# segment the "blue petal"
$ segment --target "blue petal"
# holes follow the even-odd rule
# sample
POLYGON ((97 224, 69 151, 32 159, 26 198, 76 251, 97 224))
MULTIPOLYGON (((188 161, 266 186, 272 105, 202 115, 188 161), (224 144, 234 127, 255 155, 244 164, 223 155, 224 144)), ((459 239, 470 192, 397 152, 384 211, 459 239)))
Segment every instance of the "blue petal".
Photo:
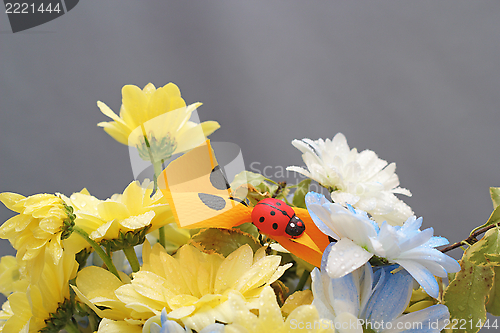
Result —
POLYGON ((167 322, 168 318, 166 308, 163 308, 161 312, 161 321, 163 327, 163 324, 167 322))
POLYGON ((423 221, 422 217, 418 218, 418 219, 414 216, 412 216, 407 219, 407 220, 403 225, 400 230, 406 233, 410 233, 418 230, 421 226, 423 221))
POLYGON ((354 278, 354 275, 351 273, 339 278, 331 279, 331 287, 333 291, 333 297, 332 306, 335 313, 337 316, 341 313, 346 312, 350 313, 357 317, 359 313, 359 302, 360 304, 359 295, 359 280, 354 278))
MULTIPOLYGON (((311 218, 320 231, 329 236, 335 239, 339 239, 339 236, 334 233, 323 221, 313 210, 312 208, 315 204, 322 207, 317 207, 320 211, 324 210, 328 210, 328 205, 330 202, 326 199, 324 195, 313 192, 308 192, 305 197, 306 206, 311 217, 311 218)), ((328 219, 330 218, 326 211, 323 218, 328 219)))
POLYGON ((445 305, 440 304, 429 307, 428 308, 405 315, 392 322, 392 327, 397 327, 398 322, 400 326, 404 328, 408 327, 409 328, 400 332, 403 333, 439 333, 449 321, 448 322, 450 315, 448 309, 445 305))
POLYGON ((161 328, 157 323, 153 323, 151 324, 149 329, 150 329, 149 333, 161 333, 161 328))
POLYGON ((434 276, 427 268, 413 260, 396 259, 395 262, 399 264, 420 284, 427 294, 429 294, 431 297, 438 298, 439 286, 434 276))
POLYGON ((400 316, 408 305, 411 295, 413 284, 413 280, 411 276, 404 271, 400 271, 394 274, 390 272, 396 267, 392 266, 379 269, 381 274, 379 280, 369 301, 366 306, 364 317, 368 320, 374 322, 389 322, 400 316))
POLYGON ((325 272, 321 274, 318 268, 314 268, 311 273, 311 277, 312 281, 311 288, 314 298, 312 304, 317 308, 320 318, 322 318, 333 321, 334 319, 333 308, 331 307, 330 300, 333 296, 330 286, 330 279, 325 272))
POLYGON ((322 272, 326 273, 328 258, 333 246, 337 243, 335 243, 332 242, 326 247, 323 253, 321 263, 321 267, 320 267, 322 272))
POLYGON ((436 247, 443 246, 449 244, 449 242, 446 238, 438 236, 434 236, 424 245, 432 247, 436 247))
POLYGON ((427 243, 431 238, 433 236, 434 232, 433 228, 428 228, 423 231, 413 235, 404 241, 399 245, 401 251, 407 251, 411 249, 427 243))

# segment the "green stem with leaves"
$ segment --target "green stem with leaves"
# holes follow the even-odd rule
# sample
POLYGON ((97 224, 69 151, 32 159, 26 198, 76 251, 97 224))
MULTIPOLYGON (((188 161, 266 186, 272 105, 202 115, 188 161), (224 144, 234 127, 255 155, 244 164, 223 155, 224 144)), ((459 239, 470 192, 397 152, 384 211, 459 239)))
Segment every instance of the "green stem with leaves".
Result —
MULTIPOLYGON (((144 125, 140 125, 142 126, 143 135, 145 143, 148 149, 150 160, 153 166, 154 172, 153 178, 154 182, 154 186, 153 193, 155 193, 158 189, 158 178, 162 170, 162 166, 164 160, 155 162, 155 160, 153 156, 150 144, 145 131, 144 125)), ((165 228, 160 226, 159 231, 159 242, 164 248, 165 246, 165 234, 164 236, 165 228)))
POLYGON ((123 251, 129 262, 133 272, 135 272, 139 271, 140 267, 140 266, 134 247, 126 247, 128 248, 123 248, 123 251))
MULTIPOLYGON (((154 172, 154 176, 155 180, 154 185, 154 192, 155 194, 158 190, 158 183, 157 179, 162 171, 162 167, 163 161, 159 161, 157 162, 153 162, 154 172)), ((165 228, 160 226, 159 231, 159 243, 165 248, 166 241, 165 238, 165 228)))
POLYGON ((443 253, 444 253, 454 249, 462 246, 463 245, 471 246, 472 245, 478 241, 477 238, 478 236, 495 227, 500 227, 500 222, 498 223, 492 224, 485 227, 479 228, 474 229, 470 236, 467 238, 461 241, 455 243, 439 250, 443 253))
POLYGON ((73 226, 73 231, 80 235, 83 238, 91 245, 94 250, 99 256, 107 267, 110 272, 114 274, 117 278, 121 280, 117 270, 112 261, 110 256, 107 255, 98 243, 97 243, 89 237, 88 233, 79 227, 77 226, 73 226))

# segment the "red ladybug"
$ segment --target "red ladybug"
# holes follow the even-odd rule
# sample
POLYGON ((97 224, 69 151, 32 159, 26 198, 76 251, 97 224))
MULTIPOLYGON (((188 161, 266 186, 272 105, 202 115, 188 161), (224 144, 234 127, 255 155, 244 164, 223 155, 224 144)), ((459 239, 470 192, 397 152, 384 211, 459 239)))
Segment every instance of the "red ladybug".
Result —
POLYGON ((291 238, 298 238, 305 232, 305 225, 301 219, 297 217, 293 209, 281 200, 273 198, 267 198, 258 202, 252 211, 251 215, 253 224, 263 233, 273 236, 280 236, 284 235, 291 238))

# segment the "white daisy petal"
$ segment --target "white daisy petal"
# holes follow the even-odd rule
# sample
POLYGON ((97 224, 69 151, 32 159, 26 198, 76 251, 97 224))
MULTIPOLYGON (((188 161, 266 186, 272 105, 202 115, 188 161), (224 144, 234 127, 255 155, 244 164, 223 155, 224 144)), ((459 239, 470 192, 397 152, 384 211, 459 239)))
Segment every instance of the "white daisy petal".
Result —
POLYGON ((331 250, 328 256, 328 262, 325 270, 332 279, 339 278, 348 274, 365 264, 373 255, 358 245, 357 245, 351 240, 347 238, 343 238, 331 247, 331 250))

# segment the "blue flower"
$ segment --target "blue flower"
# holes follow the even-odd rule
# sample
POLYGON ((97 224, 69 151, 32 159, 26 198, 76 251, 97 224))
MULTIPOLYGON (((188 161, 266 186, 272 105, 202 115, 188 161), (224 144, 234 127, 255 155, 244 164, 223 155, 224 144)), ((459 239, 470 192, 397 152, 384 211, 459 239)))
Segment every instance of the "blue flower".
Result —
POLYGON ((357 210, 350 206, 346 208, 338 204, 329 202, 323 195, 311 192, 306 195, 306 204, 311 217, 320 230, 337 241, 329 245, 323 255, 323 260, 326 264, 325 269, 330 278, 339 278, 351 272, 365 264, 374 255, 385 259, 390 263, 396 263, 403 267, 423 288, 431 296, 437 299, 439 290, 438 284, 434 276, 446 277, 448 272, 459 272, 460 266, 457 261, 434 248, 448 244, 447 238, 433 236, 433 229, 429 228, 421 231, 422 218, 411 217, 401 226, 391 226, 385 222, 380 226, 368 216, 366 212, 357 210))
POLYGON ((341 278, 331 279, 325 271, 326 262, 319 271, 316 267, 312 273, 312 289, 314 297, 313 305, 317 308, 321 318, 330 320, 338 332, 363 333, 363 326, 376 332, 403 332, 438 333, 443 329, 450 315, 448 309, 445 305, 436 305, 410 314, 402 315, 410 300, 412 291, 413 279, 407 272, 401 270, 396 273, 391 273, 397 266, 385 266, 373 272, 372 267, 368 264, 341 278))

